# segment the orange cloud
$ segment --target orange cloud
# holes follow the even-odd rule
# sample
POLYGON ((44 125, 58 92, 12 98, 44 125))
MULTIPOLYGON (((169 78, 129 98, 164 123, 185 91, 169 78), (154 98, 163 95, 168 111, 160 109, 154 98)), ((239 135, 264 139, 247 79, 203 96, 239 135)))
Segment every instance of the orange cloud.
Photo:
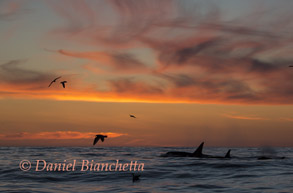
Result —
MULTIPOLYGON (((135 80, 124 79, 110 80, 108 86, 108 90, 104 91, 100 91, 94 87, 90 87, 86 88, 81 86, 81 87, 69 84, 66 89, 64 89, 58 85, 58 86, 48 89, 48 84, 50 81, 48 78, 48 81, 43 83, 36 83, 21 85, 10 83, 1 83, 0 86, 1 89, 0 94, 0 98, 13 98, 36 99, 43 99, 77 101, 115 102, 137 102, 160 103, 199 103, 222 104, 289 104, 293 101, 281 100, 276 97, 271 98, 267 97, 261 100, 252 95, 242 95, 231 97, 229 93, 222 93, 212 89, 213 88, 217 88, 217 85, 225 84, 226 83, 210 82, 203 82, 198 85, 192 85, 180 87, 165 87, 161 85, 157 85, 135 80), (208 87, 202 87, 205 83, 208 87)), ((224 87, 224 89, 231 89, 228 87, 224 87)), ((242 88, 234 88, 237 90, 242 88)))
POLYGON ((63 50, 57 50, 60 54, 73 57, 86 59, 95 61, 98 63, 94 67, 93 64, 89 65, 86 66, 86 69, 90 69, 88 70, 95 69, 92 71, 96 71, 97 67, 103 68, 107 70, 114 70, 121 72, 125 71, 130 72, 135 72, 145 70, 147 69, 146 66, 132 55, 131 54, 115 52, 75 52, 63 50), (106 69, 110 67, 111 69, 106 69))
POLYGON ((255 116, 247 116, 235 115, 225 114, 222 116, 233 119, 249 120, 267 120, 269 119, 261 117, 255 116))
MULTIPOLYGON (((39 139, 90 139, 94 138, 97 133, 89 132, 66 131, 55 131, 53 132, 46 132, 32 133, 24 132, 9 134, 0 134, 0 138, 1 140, 16 139, 28 139, 32 140, 39 139)), ((106 135, 110 138, 114 138, 122 136, 128 134, 123 133, 103 132, 102 132, 98 134, 106 135)))
POLYGON ((288 121, 293 122, 293 118, 280 118, 280 120, 284 121, 288 121))

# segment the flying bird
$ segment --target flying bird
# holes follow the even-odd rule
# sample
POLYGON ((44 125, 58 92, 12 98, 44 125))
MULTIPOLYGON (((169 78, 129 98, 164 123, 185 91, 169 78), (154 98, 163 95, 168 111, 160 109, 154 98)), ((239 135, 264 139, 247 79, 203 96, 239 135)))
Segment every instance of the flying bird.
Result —
POLYGON ((293 65, 288 66, 291 67, 293 67, 293 65))
POLYGON ((63 81, 59 83, 62 84, 63 88, 65 88, 65 83, 67 83, 67 81, 63 81))
POLYGON ((131 114, 129 116, 132 118, 136 118, 136 116, 131 114))
POLYGON ((102 142, 104 142, 104 138, 108 138, 107 137, 106 135, 96 135, 95 139, 94 140, 93 145, 95 145, 99 140, 100 138, 102 142))
POLYGON ((141 180, 139 179, 140 175, 135 175, 133 172, 132 174, 132 180, 133 182, 137 181, 141 180))
POLYGON ((56 78, 52 81, 51 82, 48 87, 49 87, 55 82, 57 82, 55 81, 61 78, 61 76, 56 78))

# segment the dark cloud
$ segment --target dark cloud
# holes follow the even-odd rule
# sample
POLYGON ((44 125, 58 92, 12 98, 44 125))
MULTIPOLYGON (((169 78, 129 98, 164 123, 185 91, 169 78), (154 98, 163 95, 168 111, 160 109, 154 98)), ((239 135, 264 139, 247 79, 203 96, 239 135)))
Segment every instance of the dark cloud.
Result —
POLYGON ((150 85, 141 81, 135 81, 128 78, 124 78, 120 79, 109 81, 111 89, 116 93, 125 93, 132 94, 137 96, 141 95, 158 94, 162 94, 163 92, 164 91, 160 88, 156 86, 150 85))
POLYGON ((16 15, 17 12, 19 8, 18 4, 14 3, 16 2, 1 0, 3 1, 0 1, 0 20, 7 20, 11 18, 16 15))
POLYGON ((253 90, 249 85, 242 81, 228 77, 216 78, 200 77, 183 74, 175 74, 171 75, 161 74, 159 75, 172 83, 174 87, 173 90, 179 90, 183 88, 188 88, 184 91, 190 92, 191 91, 197 94, 192 94, 193 97, 203 99, 205 98, 208 99, 209 95, 218 98, 218 99, 235 101, 244 100, 250 101, 255 100, 259 100, 258 93, 253 90))
POLYGON ((105 51, 99 52, 75 52, 63 50, 58 50, 58 53, 68 56, 92 60, 98 62, 100 65, 111 68, 107 70, 120 71, 133 71, 141 69, 147 69, 147 67, 134 56, 133 55, 128 53, 110 52, 105 51))
POLYGON ((26 62, 22 60, 13 60, 6 63, 0 65, 0 69, 1 81, 11 84, 16 85, 22 85, 39 86, 46 83, 47 85, 48 81, 54 76, 37 71, 25 69, 22 65, 26 62))
POLYGON ((212 24, 207 24, 205 27, 206 29, 213 30, 221 31, 226 33, 230 33, 230 34, 239 36, 239 35, 243 36, 247 36, 251 37, 252 36, 266 38, 270 38, 268 39, 275 38, 279 38, 280 36, 274 34, 274 33, 266 31, 264 31, 256 29, 252 29, 251 27, 241 26, 233 25, 221 24, 210 23, 212 24))
POLYGON ((134 57, 133 55, 125 53, 114 53, 109 55, 111 56, 116 68, 118 69, 137 68, 144 67, 145 65, 134 57))
POLYGON ((64 24, 62 28, 59 28, 55 30, 55 32, 62 33, 67 33, 73 35, 77 35, 75 34, 80 33, 83 31, 88 28, 93 28, 95 23, 93 22, 97 19, 95 11, 93 9, 95 6, 96 8, 100 7, 98 1, 95 1, 94 4, 90 5, 85 2, 87 1, 73 0, 65 0, 61 1, 57 0, 49 0, 51 1, 46 1, 49 5, 50 6, 61 16, 66 19, 66 23, 64 24))
POLYGON ((170 81, 174 84, 175 84, 176 87, 185 87, 194 85, 196 82, 193 78, 185 74, 169 75, 165 74, 161 74, 157 73, 157 75, 170 81))
POLYGON ((159 58, 160 62, 165 65, 174 64, 181 65, 185 65, 189 63, 194 57, 195 59, 198 54, 202 53, 208 49, 209 49, 215 45, 218 41, 218 40, 211 39, 191 46, 189 47, 185 47, 173 50, 172 51, 172 47, 169 49, 163 50, 160 55, 159 58))
POLYGON ((0 21, 10 21, 20 17, 23 14, 32 12, 30 11, 32 10, 25 9, 24 6, 24 1, 12 0, 1 0, 0 3, 0 21))
POLYGON ((278 70, 278 68, 275 64, 275 67, 274 65, 270 63, 264 62, 257 60, 252 60, 251 65, 251 67, 249 69, 250 71, 263 73, 270 72, 278 70))

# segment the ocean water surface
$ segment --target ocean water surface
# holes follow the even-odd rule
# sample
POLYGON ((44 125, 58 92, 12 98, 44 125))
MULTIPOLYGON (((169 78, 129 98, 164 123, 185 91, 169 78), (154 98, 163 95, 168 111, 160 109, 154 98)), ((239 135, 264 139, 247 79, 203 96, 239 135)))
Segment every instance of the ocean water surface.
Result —
MULTIPOLYGON (((180 151, 193 152, 195 148, 185 147, 180 148, 170 147, 0 147, 0 192, 26 192, 49 193, 56 192, 60 193, 75 192, 91 193, 96 192, 289 192, 293 192, 293 148, 274 148, 275 155, 280 157, 285 156, 285 159, 276 159, 258 160, 257 157, 263 155, 259 148, 232 148, 231 159, 217 159, 181 157, 162 157, 161 155, 169 151, 180 151), (121 163, 137 162, 137 164, 144 164, 143 171, 129 171, 129 166, 127 171, 92 171, 89 170, 81 171, 83 161, 87 161, 95 163, 113 164, 117 163, 117 160, 121 163), (42 171, 36 171, 37 160, 44 160, 47 164, 52 163, 64 163, 68 164, 76 162, 75 167, 75 171, 46 171, 43 161, 39 161, 38 169, 42 171), (139 181, 132 182, 132 172, 136 175, 141 175, 139 181), (26 160, 32 164, 28 172, 21 169, 28 169, 28 164, 21 161, 26 160)), ((205 147, 203 153, 214 155, 224 156, 229 148, 219 148, 205 147)))

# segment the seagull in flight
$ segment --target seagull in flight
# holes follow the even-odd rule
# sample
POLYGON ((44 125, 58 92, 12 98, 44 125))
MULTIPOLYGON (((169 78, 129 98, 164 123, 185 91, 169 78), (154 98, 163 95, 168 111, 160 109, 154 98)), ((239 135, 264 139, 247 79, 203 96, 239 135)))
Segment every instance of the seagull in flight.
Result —
POLYGON ((65 83, 67 83, 67 81, 63 81, 59 83, 62 84, 63 88, 65 88, 65 83))
POLYGON ((107 135, 96 135, 95 139, 94 140, 93 145, 95 145, 99 140, 100 138, 102 142, 104 142, 104 138, 107 138, 107 135))
POLYGON ((57 82, 55 81, 61 78, 61 76, 56 78, 52 81, 51 82, 48 87, 49 87, 55 82, 57 82))
POLYGON ((132 118, 136 118, 136 116, 131 114, 129 116, 132 118))

